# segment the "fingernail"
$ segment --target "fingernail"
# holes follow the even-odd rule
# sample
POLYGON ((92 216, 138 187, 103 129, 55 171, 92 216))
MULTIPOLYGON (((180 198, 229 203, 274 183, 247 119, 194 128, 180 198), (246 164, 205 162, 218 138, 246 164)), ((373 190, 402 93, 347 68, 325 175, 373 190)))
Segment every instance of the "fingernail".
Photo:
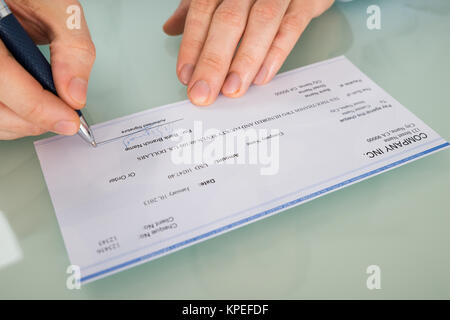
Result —
POLYGON ((78 103, 83 105, 86 103, 86 99, 88 86, 88 82, 85 80, 81 78, 76 77, 71 80, 68 88, 69 94, 73 100, 74 100, 78 103))
POLYGON ((65 135, 72 135, 79 131, 76 123, 72 121, 59 121, 61 122, 57 122, 54 127, 54 132, 65 135))
POLYGON ((222 89, 223 93, 231 95, 236 93, 240 90, 242 82, 238 74, 234 72, 231 72, 227 77, 225 81, 224 85, 222 89))
POLYGON ((180 72, 180 79, 183 84, 186 85, 188 84, 192 76, 194 70, 194 66, 191 64, 185 64, 182 68, 180 72))
POLYGON ((266 67, 263 65, 260 69, 255 78, 253 82, 254 84, 259 85, 263 84, 263 83, 267 76, 268 71, 266 67))
POLYGON ((189 94, 190 97, 194 104, 201 104, 207 101, 208 98, 210 93, 210 89, 206 81, 202 80, 198 80, 191 88, 189 94))

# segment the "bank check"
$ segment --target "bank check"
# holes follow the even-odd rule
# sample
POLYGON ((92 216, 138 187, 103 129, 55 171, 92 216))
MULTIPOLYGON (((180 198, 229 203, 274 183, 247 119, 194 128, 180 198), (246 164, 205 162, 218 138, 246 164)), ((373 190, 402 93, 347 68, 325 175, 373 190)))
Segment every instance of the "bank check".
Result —
POLYGON ((261 87, 253 87, 240 100, 221 97, 210 107, 196 107, 186 101, 157 108, 92 126, 99 147, 93 149, 78 137, 57 136, 36 142, 35 146, 54 207, 71 263, 81 269, 81 282, 86 283, 170 253, 272 215, 448 147, 449 143, 368 78, 345 57, 339 57, 278 75, 271 83, 261 87))

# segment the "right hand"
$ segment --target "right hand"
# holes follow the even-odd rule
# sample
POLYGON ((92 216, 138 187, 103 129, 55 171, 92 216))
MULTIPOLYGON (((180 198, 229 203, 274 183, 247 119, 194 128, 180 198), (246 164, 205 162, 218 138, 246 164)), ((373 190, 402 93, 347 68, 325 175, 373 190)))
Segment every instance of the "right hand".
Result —
POLYGON ((83 108, 86 103, 88 81, 91 69, 95 59, 95 51, 83 13, 81 13, 81 28, 72 30, 67 27, 66 21, 70 16, 65 12, 70 5, 81 5, 75 0, 5 0, 13 13, 34 41, 39 44, 50 44, 52 72, 55 84, 59 97, 44 89, 10 54, 4 45, 0 40, 0 140, 9 140, 32 135, 39 135, 45 132, 50 131, 65 135, 72 135, 77 133, 80 125, 79 118, 75 110, 83 108))

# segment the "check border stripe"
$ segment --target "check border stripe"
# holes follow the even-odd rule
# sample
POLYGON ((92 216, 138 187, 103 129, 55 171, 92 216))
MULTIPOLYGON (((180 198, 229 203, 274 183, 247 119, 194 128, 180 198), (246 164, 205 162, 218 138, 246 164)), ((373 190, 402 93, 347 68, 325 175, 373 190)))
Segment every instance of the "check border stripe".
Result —
POLYGON ((152 258, 185 246, 198 241, 224 232, 239 226, 281 210, 294 206, 300 203, 311 199, 353 183, 368 177, 390 169, 415 159, 446 147, 450 145, 447 141, 444 143, 394 162, 376 169, 367 172, 328 187, 304 196, 298 198, 251 216, 239 220, 197 236, 179 242, 169 246, 116 265, 83 277, 79 281, 84 282, 126 267, 135 264, 145 261, 152 258))

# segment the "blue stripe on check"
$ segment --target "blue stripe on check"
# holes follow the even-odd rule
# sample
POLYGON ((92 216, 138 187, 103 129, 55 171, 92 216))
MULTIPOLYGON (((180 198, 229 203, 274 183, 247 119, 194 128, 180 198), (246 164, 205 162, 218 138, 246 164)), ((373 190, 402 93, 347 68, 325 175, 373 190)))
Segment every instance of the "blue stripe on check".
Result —
POLYGON ((254 215, 215 229, 208 232, 172 245, 167 247, 142 256, 117 265, 94 273, 81 278, 81 282, 103 275, 128 266, 134 264, 141 262, 173 250, 212 236, 234 228, 241 225, 283 209, 296 205, 302 202, 342 187, 372 175, 376 174, 417 158, 443 148, 449 146, 450 144, 447 142, 442 144, 405 158, 379 168, 357 176, 339 183, 283 204, 254 215))

